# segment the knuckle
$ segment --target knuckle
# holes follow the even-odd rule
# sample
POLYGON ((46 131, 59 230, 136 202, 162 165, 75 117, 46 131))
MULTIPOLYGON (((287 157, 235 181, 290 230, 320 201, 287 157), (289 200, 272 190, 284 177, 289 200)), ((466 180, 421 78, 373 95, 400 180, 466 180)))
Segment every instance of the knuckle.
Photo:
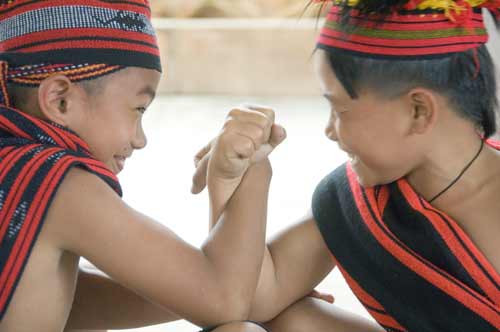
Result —
POLYGON ((240 108, 234 108, 230 110, 228 114, 228 117, 232 118, 240 116, 243 112, 240 108))
POLYGON ((262 107, 261 112, 273 122, 274 122, 275 115, 275 111, 273 109, 269 108, 263 108, 262 107))
POLYGON ((238 153, 244 155, 244 156, 248 156, 252 154, 254 150, 254 144, 252 140, 245 138, 244 139, 240 139, 235 149, 238 153))

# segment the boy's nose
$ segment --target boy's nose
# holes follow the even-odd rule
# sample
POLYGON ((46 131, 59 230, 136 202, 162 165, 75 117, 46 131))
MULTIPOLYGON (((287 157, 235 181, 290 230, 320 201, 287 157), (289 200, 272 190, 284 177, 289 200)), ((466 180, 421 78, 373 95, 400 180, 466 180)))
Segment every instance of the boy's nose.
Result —
POLYGON ((337 135, 334 124, 333 124, 331 120, 330 120, 327 125, 325 129, 325 134, 329 139, 333 141, 337 141, 337 135))
POLYGON ((133 148, 136 149, 140 149, 144 148, 147 144, 147 138, 141 125, 139 125, 136 134, 133 139, 131 143, 133 148))

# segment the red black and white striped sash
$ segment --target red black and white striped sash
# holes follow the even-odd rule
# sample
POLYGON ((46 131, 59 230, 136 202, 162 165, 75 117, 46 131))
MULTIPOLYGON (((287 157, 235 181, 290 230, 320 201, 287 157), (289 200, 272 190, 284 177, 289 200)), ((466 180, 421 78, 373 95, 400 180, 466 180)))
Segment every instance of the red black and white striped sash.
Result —
POLYGON ((65 175, 73 167, 80 167, 98 176, 113 188, 121 197, 121 189, 117 178, 105 165, 92 157, 87 144, 73 132, 58 125, 40 120, 17 110, 0 106, 0 321, 5 313, 28 260, 30 253, 41 230, 49 207, 54 196, 65 175))
POLYGON ((434 208, 417 195, 404 179, 390 185, 368 189, 362 188, 349 165, 345 165, 333 172, 318 186, 313 201, 313 212, 319 228, 335 260, 351 288, 370 313, 387 331, 444 332, 489 332, 500 331, 500 276, 458 224, 443 212, 434 208))

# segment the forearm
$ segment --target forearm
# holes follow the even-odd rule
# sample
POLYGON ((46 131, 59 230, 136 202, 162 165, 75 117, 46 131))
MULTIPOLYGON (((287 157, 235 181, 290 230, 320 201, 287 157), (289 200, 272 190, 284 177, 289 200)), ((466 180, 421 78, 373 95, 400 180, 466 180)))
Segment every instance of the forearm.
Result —
POLYGON ((80 270, 74 301, 69 319, 67 325, 67 329, 128 329, 178 320, 178 316, 148 301, 126 288, 120 285, 99 271, 80 270))
POLYGON ((319 284, 335 266, 311 215, 308 214, 300 221, 279 234, 266 245, 264 255, 260 277, 252 303, 249 319, 261 322, 269 321, 293 303, 307 295, 319 284))
POLYGON ((246 319, 259 277, 265 243, 268 191, 271 178, 270 164, 266 161, 250 167, 236 190, 228 202, 218 223, 212 230, 208 240, 204 245, 202 249, 216 271, 217 279, 227 292, 225 296, 231 299, 232 305, 238 309, 234 312, 235 320, 246 319))

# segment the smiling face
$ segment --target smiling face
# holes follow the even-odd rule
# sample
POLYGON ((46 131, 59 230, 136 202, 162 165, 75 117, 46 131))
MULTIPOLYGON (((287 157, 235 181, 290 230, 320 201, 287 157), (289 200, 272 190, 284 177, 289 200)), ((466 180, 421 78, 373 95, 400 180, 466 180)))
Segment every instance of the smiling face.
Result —
POLYGON ((422 139, 427 130, 426 123, 422 128, 422 115, 418 108, 419 98, 418 90, 399 97, 388 99, 366 90, 358 91, 358 97, 353 100, 336 77, 332 69, 325 51, 319 50, 315 56, 315 68, 323 92, 330 105, 330 116, 325 131, 326 137, 338 143, 340 149, 348 153, 352 167, 356 174, 361 185, 368 187, 392 182, 407 175, 421 163, 424 155, 422 139))
POLYGON ((70 82, 63 76, 49 78, 40 85, 38 97, 40 109, 46 118, 75 131, 88 145, 93 156, 107 165, 116 175, 123 169, 126 158, 130 157, 134 150, 144 148, 147 142, 142 123, 143 114, 154 98, 159 81, 160 75, 157 71, 132 67, 130 67, 100 79, 93 89, 98 90, 91 93, 81 85, 70 82))

